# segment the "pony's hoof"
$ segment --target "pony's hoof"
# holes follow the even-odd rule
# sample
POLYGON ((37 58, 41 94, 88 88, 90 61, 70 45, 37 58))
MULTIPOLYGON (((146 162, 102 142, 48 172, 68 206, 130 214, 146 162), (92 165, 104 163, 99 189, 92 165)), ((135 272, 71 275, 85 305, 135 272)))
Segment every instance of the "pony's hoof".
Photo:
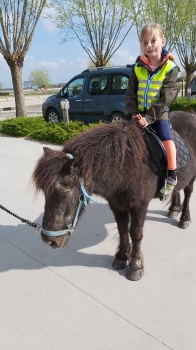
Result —
POLYGON ((182 229, 185 229, 189 227, 190 221, 184 221, 180 220, 178 224, 178 227, 182 229))
POLYGON ((175 219, 178 217, 179 213, 180 212, 174 211, 169 211, 167 215, 168 218, 175 219))
POLYGON ((127 260, 122 261, 115 258, 112 264, 112 267, 116 270, 121 270, 127 267, 127 260))
POLYGON ((128 267, 127 273, 126 275, 127 279, 134 281, 140 280, 142 278, 143 274, 143 256, 142 259, 132 259, 129 264, 128 267))
POLYGON ((129 267, 128 268, 126 276, 127 279, 133 281, 137 281, 141 279, 143 275, 143 267, 142 269, 134 270, 129 267))

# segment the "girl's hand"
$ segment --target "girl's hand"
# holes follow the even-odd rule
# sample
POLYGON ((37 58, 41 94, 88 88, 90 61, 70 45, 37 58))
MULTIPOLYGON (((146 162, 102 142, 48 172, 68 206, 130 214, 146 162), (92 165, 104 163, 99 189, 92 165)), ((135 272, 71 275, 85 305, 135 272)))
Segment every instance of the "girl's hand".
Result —
POLYGON ((134 120, 139 120, 143 118, 144 117, 140 114, 136 114, 138 115, 132 116, 133 121, 134 120))
POLYGON ((149 125, 146 119, 144 118, 146 117, 143 117, 137 121, 137 125, 141 128, 144 128, 148 126, 149 125))

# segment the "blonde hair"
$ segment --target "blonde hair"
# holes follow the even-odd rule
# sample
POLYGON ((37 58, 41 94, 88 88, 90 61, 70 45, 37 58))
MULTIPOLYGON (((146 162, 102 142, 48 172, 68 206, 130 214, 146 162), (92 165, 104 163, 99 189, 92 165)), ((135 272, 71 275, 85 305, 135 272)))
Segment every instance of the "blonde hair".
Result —
POLYGON ((151 33, 151 36, 157 38, 157 36, 159 36, 166 41, 164 34, 164 31, 161 25, 157 23, 151 23, 153 24, 146 25, 143 27, 140 34, 140 39, 139 37, 141 51, 143 54, 143 50, 145 38, 146 33, 151 33))

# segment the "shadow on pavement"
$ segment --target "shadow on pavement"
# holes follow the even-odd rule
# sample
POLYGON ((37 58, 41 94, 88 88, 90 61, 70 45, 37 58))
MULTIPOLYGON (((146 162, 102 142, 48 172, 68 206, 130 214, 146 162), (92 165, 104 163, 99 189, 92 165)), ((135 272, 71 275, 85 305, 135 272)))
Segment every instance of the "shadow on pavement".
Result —
MULTIPOLYGON (((178 219, 172 219, 167 217, 168 210, 148 210, 147 213, 146 220, 159 222, 166 223, 173 226, 178 226, 178 219), (163 216, 161 217, 150 216, 147 214, 152 214, 156 215, 163 216)), ((179 215, 180 217, 180 214, 179 215)))
MULTIPOLYGON (((107 239, 108 233, 112 232, 112 236, 109 240, 109 243, 112 243, 114 255, 118 244, 117 239, 117 230, 115 221, 112 213, 107 204, 95 204, 87 206, 86 211, 80 219, 74 232, 70 237, 68 245, 62 249, 55 250, 43 243, 40 234, 35 234, 34 229, 25 224, 16 225, 13 233, 13 225, 1 225, 0 230, 1 241, 0 248, 1 253, 0 254, 1 260, 3 263, 3 254, 7 257, 10 253, 6 253, 6 249, 13 251, 13 258, 10 257, 9 264, 0 263, 0 272, 10 269, 35 269, 34 263, 30 264, 21 264, 21 259, 18 265, 15 252, 17 248, 40 263, 42 264, 35 268, 42 268, 46 266, 79 266, 100 267, 110 269, 114 257, 107 253, 107 245, 101 244, 107 239), (106 225, 110 226, 106 229, 106 225), (99 253, 103 250, 103 254, 99 253), (103 249, 99 247, 102 245, 103 249)), ((43 215, 42 213, 35 221, 37 223, 41 223, 43 215)))
MULTIPOLYGON (((107 204, 100 203, 89 205, 80 220, 66 247, 62 249, 55 250, 43 243, 40 234, 35 234, 34 229, 25 224, 18 224, 13 231, 13 225, 3 226, 0 227, 1 244, 0 245, 0 272, 6 271, 10 269, 38 269, 46 267, 69 267, 73 266, 84 267, 92 267, 103 268, 113 270, 112 264, 118 244, 118 235, 116 223, 112 212, 107 204), (18 253, 20 257, 18 259, 18 253)), ((163 222, 177 227, 177 221, 166 218, 166 211, 156 211, 148 210, 147 216, 146 220, 163 222), (151 213, 165 216, 162 218, 148 216, 151 213)), ((34 221, 41 224, 43 213, 34 221)), ((124 275, 126 270, 116 272, 124 275)))

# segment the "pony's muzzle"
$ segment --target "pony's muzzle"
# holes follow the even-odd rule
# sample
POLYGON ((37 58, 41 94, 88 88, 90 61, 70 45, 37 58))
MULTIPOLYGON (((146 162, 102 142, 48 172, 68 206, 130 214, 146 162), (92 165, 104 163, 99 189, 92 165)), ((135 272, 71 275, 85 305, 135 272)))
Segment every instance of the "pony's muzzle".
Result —
POLYGON ((70 234, 68 233, 61 236, 53 237, 45 235, 42 231, 41 233, 42 241, 54 249, 57 249, 62 248, 66 246, 69 240, 70 234))

